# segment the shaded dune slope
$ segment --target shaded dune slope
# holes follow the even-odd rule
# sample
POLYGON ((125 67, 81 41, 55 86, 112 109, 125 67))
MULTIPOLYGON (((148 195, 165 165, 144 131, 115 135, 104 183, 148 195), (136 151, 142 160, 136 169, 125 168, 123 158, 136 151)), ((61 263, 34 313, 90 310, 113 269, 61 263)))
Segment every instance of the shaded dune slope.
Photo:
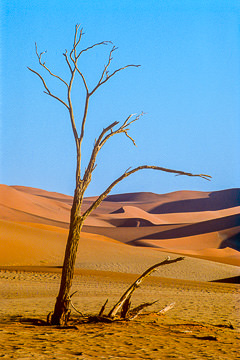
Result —
MULTIPOLYGON (((163 231, 149 235, 151 239, 166 239, 184 237, 206 233, 214 232, 236 227, 240 227, 240 214, 234 214, 236 215, 227 216, 222 218, 201 222, 185 226, 182 226, 178 228, 163 231)), ((146 236, 145 238, 146 240, 149 236, 146 236)))
POLYGON ((150 212, 154 214, 171 213, 181 212, 181 213, 185 212, 206 211, 214 211, 232 207, 240 206, 240 189, 228 189, 225 190, 209 193, 208 197, 202 198, 187 199, 175 201, 170 202, 162 204, 153 208, 150 212))
MULTIPOLYGON (((89 240, 91 236, 97 236, 104 239, 114 239, 119 242, 133 245, 134 252, 140 245, 146 253, 146 247, 151 247, 156 250, 169 251, 224 262, 236 265, 240 260, 239 252, 240 248, 240 201, 239 197, 240 189, 229 189, 215 192, 181 191, 165 194, 143 193, 135 193, 112 195, 108 196, 97 210, 93 212, 84 225, 83 230, 93 235, 84 238, 89 240)), ((7 244, 16 245, 16 250, 26 239, 31 250, 36 243, 36 248, 40 258, 47 249, 48 245, 66 242, 67 231, 72 201, 73 197, 53 192, 20 186, 12 186, 0 185, 0 214, 1 240, 2 262, 7 244), (26 236, 24 241, 24 231, 26 236)), ((83 211, 88 208, 97 197, 84 198, 83 211)), ((127 258, 131 247, 120 244, 127 258)), ((99 252, 104 247, 100 245, 99 252)), ((61 253, 64 246, 61 244, 61 253)), ((52 261, 49 257, 47 261, 52 261)))

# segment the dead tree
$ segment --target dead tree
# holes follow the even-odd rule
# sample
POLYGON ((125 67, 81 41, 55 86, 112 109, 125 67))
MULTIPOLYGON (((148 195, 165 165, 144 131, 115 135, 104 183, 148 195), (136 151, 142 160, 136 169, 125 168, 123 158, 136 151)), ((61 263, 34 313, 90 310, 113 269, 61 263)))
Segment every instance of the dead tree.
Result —
POLYGON ((89 100, 94 93, 103 85, 119 72, 130 67, 137 67, 140 65, 127 65, 110 72, 110 67, 116 47, 112 46, 109 52, 108 59, 98 80, 93 88, 89 89, 87 82, 78 65, 79 58, 92 49, 96 47, 112 44, 110 41, 103 41, 92 45, 84 49, 80 49, 80 45, 83 34, 83 30, 76 24, 73 45, 69 55, 67 50, 63 53, 70 75, 68 81, 52 72, 43 60, 43 56, 46 52, 39 53, 36 44, 36 53, 39 64, 49 75, 61 83, 66 89, 66 101, 57 96, 51 91, 42 75, 38 72, 28 67, 29 70, 37 75, 41 80, 44 87, 44 93, 60 102, 68 111, 76 146, 76 184, 71 212, 69 232, 62 271, 61 283, 60 288, 51 322, 58 325, 64 321, 69 308, 69 293, 71 288, 75 262, 81 230, 85 219, 90 215, 93 210, 97 208, 110 192, 114 186, 127 177, 143 169, 150 169, 163 171, 179 175, 196 176, 209 179, 209 175, 199 174, 195 175, 188 172, 173 170, 157 166, 142 165, 132 169, 127 170, 111 184, 107 188, 92 204, 84 213, 82 210, 83 196, 92 179, 92 174, 96 166, 96 159, 99 152, 107 141, 112 137, 118 134, 125 134, 135 146, 135 140, 128 133, 131 124, 139 119, 142 114, 138 115, 129 115, 125 121, 121 124, 117 121, 104 128, 95 141, 87 168, 83 172, 81 168, 82 153, 81 148, 85 133, 85 126, 87 118, 89 104, 89 100), (71 95, 73 84, 78 76, 81 80, 85 89, 85 103, 83 117, 81 123, 80 132, 77 131, 71 95))

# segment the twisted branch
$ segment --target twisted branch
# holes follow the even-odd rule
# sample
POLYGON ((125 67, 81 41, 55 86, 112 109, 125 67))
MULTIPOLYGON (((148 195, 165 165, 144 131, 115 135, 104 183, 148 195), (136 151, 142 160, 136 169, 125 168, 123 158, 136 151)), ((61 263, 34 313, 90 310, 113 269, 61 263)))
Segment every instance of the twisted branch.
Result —
POLYGON ((139 171, 144 169, 148 169, 157 170, 165 172, 172 173, 179 175, 184 175, 194 177, 200 177, 206 180, 210 180, 211 176, 203 174, 193 174, 191 173, 178 170, 174 170, 157 166, 143 165, 135 168, 131 170, 127 170, 118 178, 100 195, 95 202, 93 202, 91 206, 86 210, 82 217, 85 219, 94 209, 96 209, 107 196, 114 187, 125 178, 139 171))

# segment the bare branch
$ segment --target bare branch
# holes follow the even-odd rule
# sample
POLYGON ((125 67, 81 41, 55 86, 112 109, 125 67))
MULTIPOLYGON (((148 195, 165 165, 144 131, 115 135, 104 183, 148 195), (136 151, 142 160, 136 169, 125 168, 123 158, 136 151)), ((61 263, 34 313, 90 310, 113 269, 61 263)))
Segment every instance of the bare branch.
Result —
MULTIPOLYGON (((168 257, 168 258, 161 262, 154 265, 149 268, 132 284, 122 296, 120 299, 114 306, 111 310, 108 315, 108 317, 113 318, 116 316, 119 311, 124 305, 124 304, 127 300, 129 302, 131 296, 134 291, 139 287, 143 280, 147 278, 150 275, 159 267, 168 264, 174 263, 180 261, 184 259, 184 257, 180 257, 172 260, 168 257)), ((137 309, 133 309, 138 311, 137 314, 142 309, 138 308, 137 309)))
POLYGON ((165 315, 166 312, 170 310, 175 306, 175 301, 174 303, 170 303, 172 304, 166 306, 161 310, 157 312, 157 314, 164 315, 165 315))
POLYGON ((39 76, 40 80, 41 79, 44 86, 46 90, 46 91, 43 92, 50 96, 54 98, 60 102, 65 106, 66 106, 69 111, 69 107, 63 100, 51 93, 45 82, 45 81, 41 75, 36 71, 32 69, 29 67, 27 67, 29 70, 39 76))
POLYGON ((89 93, 88 87, 84 76, 80 70, 79 69, 77 65, 77 63, 78 62, 74 61, 75 67, 77 71, 81 77, 83 81, 87 94, 89 93))
POLYGON ((83 28, 81 28, 80 32, 79 29, 80 25, 77 24, 75 27, 75 31, 73 48, 72 49, 70 53, 70 57, 73 62, 74 62, 72 55, 74 54, 75 61, 79 59, 79 58, 82 54, 83 53, 97 46, 102 45, 106 45, 113 42, 109 41, 103 41, 92 45, 82 50, 77 54, 77 48, 81 40, 81 39, 84 34, 83 32, 83 28), (79 36, 77 41, 77 39, 78 33, 79 31, 79 36))
POLYGON ((70 63, 67 55, 67 50, 66 48, 65 53, 63 53, 63 55, 65 58, 71 73, 73 73, 73 71, 70 63))
POLYGON ((110 41, 104 41, 94 44, 93 45, 86 48, 80 51, 76 58, 77 60, 82 54, 83 53, 97 46, 104 45, 108 45, 108 44, 113 42, 110 41))
MULTIPOLYGON (((75 60, 76 58, 76 51, 77 47, 79 44, 84 33, 83 34, 83 29, 82 27, 79 33, 79 37, 77 42, 75 42, 75 48, 74 46, 75 56, 75 60)), ((79 26, 78 24, 78 30, 79 28, 80 24, 79 26)))
POLYGON ((117 134, 123 133, 124 134, 132 141, 135 146, 136 146, 136 144, 133 138, 128 134, 128 130, 130 129, 126 128, 131 125, 131 124, 139 119, 143 114, 142 112, 141 114, 137 115, 134 119, 130 121, 130 120, 134 114, 131 114, 124 122, 121 126, 114 131, 113 132, 113 128, 120 122, 115 122, 111 124, 106 128, 102 131, 98 138, 95 142, 88 166, 85 172, 83 179, 84 185, 84 189, 86 189, 91 180, 91 176, 93 171, 95 167, 95 163, 97 155, 100 150, 106 142, 111 137, 117 134))
POLYGON ((152 302, 151 303, 147 302, 140 305, 136 307, 129 312, 129 315, 128 320, 133 320, 147 307, 151 306, 160 300, 157 300, 152 302))
POLYGON ((76 308, 72 302, 70 298, 70 304, 76 312, 80 314, 82 316, 84 315, 77 309, 76 308))
POLYGON ((84 220, 94 209, 96 209, 107 196, 114 187, 125 178, 139 171, 144 169, 148 169, 157 170, 165 172, 194 177, 200 177, 207 180, 210 180, 211 176, 203 174, 193 174, 188 172, 184 172, 179 170, 174 170, 161 167, 157 166, 144 165, 135 168, 129 171, 126 171, 110 185, 86 211, 83 215, 84 220))
POLYGON ((39 55, 37 47, 37 43, 35 42, 36 55, 37 55, 39 62, 40 65, 46 70, 47 70, 50 75, 58 79, 62 82, 68 87, 68 86, 67 82, 60 77, 52 73, 49 68, 45 65, 45 62, 42 62, 42 55, 46 53, 48 51, 41 52, 39 55))
POLYGON ((99 317, 103 315, 105 308, 108 302, 108 299, 107 299, 101 308, 99 314, 98 315, 99 317))
POLYGON ((131 125, 131 124, 139 119, 144 113, 142 111, 142 113, 136 116, 134 120, 128 121, 136 114, 133 114, 129 115, 127 119, 125 121, 119 128, 114 131, 113 132, 111 128, 111 132, 104 137, 99 144, 100 146, 100 148, 104 145, 109 138, 116 134, 123 133, 132 141, 135 146, 136 146, 135 141, 129 136, 127 132, 129 129, 126 128, 131 125))
POLYGON ((108 72, 107 70, 112 60, 112 54, 117 48, 114 46, 113 46, 110 52, 108 62, 106 66, 105 66, 100 79, 98 83, 100 86, 100 84, 102 81, 105 74, 106 74, 106 77, 108 77, 108 72))
POLYGON ((87 116, 89 101, 89 96, 90 98, 88 91, 86 86, 86 88, 87 92, 85 102, 84 114, 83 116, 81 128, 81 132, 79 140, 79 145, 81 148, 81 144, 84 136, 85 125, 87 116))
POLYGON ((73 62, 74 62, 73 57, 72 59, 72 55, 74 52, 75 61, 77 56, 76 53, 76 49, 81 40, 81 38, 83 34, 83 29, 81 29, 79 33, 79 37, 77 41, 77 39, 78 31, 80 26, 78 23, 75 27, 74 41, 72 49, 70 53, 70 57, 73 62))
POLYGON ((92 173, 96 166, 95 165, 96 158, 99 151, 103 145, 104 144, 101 144, 102 139, 107 132, 110 131, 110 135, 111 133, 113 136, 114 132, 113 133, 112 128, 116 126, 118 123, 116 120, 115 122, 111 124, 106 128, 103 129, 97 140, 95 140, 95 143, 93 149, 88 165, 87 170, 86 168, 85 173, 83 179, 84 187, 84 191, 85 191, 91 180, 91 177, 92 173))
POLYGON ((129 67, 139 67, 142 65, 138 65, 130 64, 131 65, 127 65, 116 70, 111 74, 106 77, 106 79, 100 82, 98 82, 98 83, 95 88, 94 88, 90 94, 91 95, 102 85, 105 83, 112 77, 117 73, 120 71, 121 71, 129 67))

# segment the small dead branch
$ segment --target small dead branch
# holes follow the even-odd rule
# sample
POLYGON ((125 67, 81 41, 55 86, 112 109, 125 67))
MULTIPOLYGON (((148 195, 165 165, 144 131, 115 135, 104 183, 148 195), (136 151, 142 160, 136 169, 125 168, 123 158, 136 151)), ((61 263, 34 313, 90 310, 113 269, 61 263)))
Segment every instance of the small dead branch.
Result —
POLYGON ((100 317, 103 315, 105 308, 108 302, 108 299, 107 299, 104 304, 100 310, 100 311, 98 315, 100 317))
POLYGON ((218 341, 217 337, 216 336, 208 335, 206 336, 192 335, 194 338, 201 340, 217 341, 218 341))
POLYGON ((234 329, 234 328, 231 322, 230 323, 230 320, 228 324, 221 324, 213 325, 214 327, 223 328, 234 329))
POLYGON ((76 308, 72 302, 71 299, 73 296, 73 295, 77 293, 77 291, 75 291, 75 292, 71 294, 69 298, 69 302, 72 307, 76 312, 82 316, 85 316, 77 309, 76 308))
POLYGON ((82 316, 84 316, 80 311, 76 309, 76 308, 73 304, 71 300, 70 299, 70 304, 75 311, 82 316))
POLYGON ((159 301, 160 300, 156 300, 156 301, 149 303, 144 303, 136 307, 132 310, 131 311, 129 314, 129 315, 128 319, 130 320, 134 320, 145 308, 150 306, 159 301))
POLYGON ((175 305, 175 303, 170 303, 172 304, 168 305, 158 312, 157 313, 157 314, 162 315, 163 315, 168 311, 172 309, 175 305))
POLYGON ((51 325, 51 318, 53 313, 52 310, 49 314, 48 312, 47 319, 47 324, 50 325, 51 325))

